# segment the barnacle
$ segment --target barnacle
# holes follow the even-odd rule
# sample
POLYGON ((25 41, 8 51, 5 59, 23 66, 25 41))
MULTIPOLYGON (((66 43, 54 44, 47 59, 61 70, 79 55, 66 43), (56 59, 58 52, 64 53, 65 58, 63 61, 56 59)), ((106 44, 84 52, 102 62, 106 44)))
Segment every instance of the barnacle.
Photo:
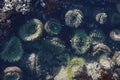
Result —
POLYGON ((75 10, 69 10, 65 15, 65 19, 66 25, 69 25, 67 26, 78 28, 81 24, 83 21, 83 16, 84 18, 82 11, 77 9, 73 9, 75 10))
POLYGON ((20 80, 22 76, 22 71, 19 67, 15 66, 11 66, 13 67, 9 67, 5 68, 4 73, 3 80, 20 80))
POLYGON ((114 24, 119 24, 120 22, 120 14, 118 13, 113 13, 113 14, 111 18, 111 23, 114 24))
POLYGON ((91 44, 95 45, 101 43, 103 43, 105 41, 105 37, 104 33, 100 30, 95 29, 97 30, 92 30, 90 34, 89 35, 91 44))
POLYGON ((113 60, 114 61, 116 65, 120 66, 120 51, 118 51, 114 53, 113 60))
POLYGON ((114 66, 114 62, 109 58, 105 55, 103 55, 99 58, 99 62, 102 68, 107 69, 112 69, 114 66))
POLYGON ((0 54, 1 59, 5 60, 3 61, 14 62, 20 60, 20 59, 22 56, 23 51, 21 41, 16 37, 12 37, 4 49, 0 54))
POLYGON ((110 38, 115 41, 120 41, 120 30, 119 29, 115 29, 111 31, 110 34, 110 38))
POLYGON ((4 2, 3 11, 6 12, 14 10, 17 12, 22 12, 20 13, 24 14, 28 12, 30 12, 31 8, 30 10, 30 4, 31 0, 4 0, 4 2))
POLYGON ((85 64, 85 59, 80 57, 75 57, 69 61, 67 66, 67 70, 68 78, 71 80, 75 75, 77 71, 81 71, 83 68, 85 64))
POLYGON ((65 46, 63 41, 56 37, 52 37, 54 38, 48 38, 41 40, 41 48, 43 51, 48 52, 53 54, 57 54, 61 53, 65 50, 65 46))
POLYGON ((62 26, 57 20, 53 19, 52 19, 48 21, 47 21, 44 27, 47 33, 51 35, 58 35, 60 33, 62 26))
POLYGON ((83 30, 76 30, 73 37, 72 37, 71 41, 71 45, 72 47, 75 51, 75 53, 79 54, 83 54, 88 50, 90 46, 89 39, 85 31, 83 30))
POLYGON ((43 25, 41 21, 37 19, 33 19, 31 20, 22 26, 19 31, 20 37, 25 41, 33 41, 39 38, 40 37, 41 37, 43 30, 43 25))
POLYGON ((92 55, 94 56, 98 54, 101 54, 99 55, 104 54, 109 55, 111 53, 111 49, 106 45, 102 43, 100 43, 94 46, 93 47, 93 54, 92 55))
POLYGON ((104 24, 107 20, 107 14, 103 12, 104 13, 98 13, 96 16, 96 21, 101 24, 104 24))

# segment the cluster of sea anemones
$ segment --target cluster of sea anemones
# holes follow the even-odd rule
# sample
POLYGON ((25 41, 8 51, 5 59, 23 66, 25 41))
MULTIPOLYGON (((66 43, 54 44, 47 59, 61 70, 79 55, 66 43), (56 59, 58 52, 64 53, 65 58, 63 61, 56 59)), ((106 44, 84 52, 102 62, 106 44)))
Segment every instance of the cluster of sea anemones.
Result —
POLYGON ((120 37, 119 22, 120 24, 119 3, 113 5, 117 10, 113 10, 110 5, 105 7, 108 3, 108 1, 102 1, 102 3, 98 3, 101 1, 95 0, 88 0, 84 1, 74 0, 5 0, 0 2, 0 40, 3 38, 0 44, 0 64, 2 64, 2 68, 7 68, 3 72, 3 80, 14 80, 12 79, 19 80, 22 76, 22 72, 24 73, 23 80, 62 80, 116 80, 120 78, 120 74, 118 69, 120 65, 120 37), (5 31, 10 32, 9 36, 5 39, 2 35, 9 35, 5 31), (14 65, 14 64, 20 67, 15 66, 11 67, 9 65, 14 65), (103 5, 101 7, 97 5, 103 5), (4 65, 6 62, 8 65, 4 65), (4 43, 5 47, 2 46, 4 43))

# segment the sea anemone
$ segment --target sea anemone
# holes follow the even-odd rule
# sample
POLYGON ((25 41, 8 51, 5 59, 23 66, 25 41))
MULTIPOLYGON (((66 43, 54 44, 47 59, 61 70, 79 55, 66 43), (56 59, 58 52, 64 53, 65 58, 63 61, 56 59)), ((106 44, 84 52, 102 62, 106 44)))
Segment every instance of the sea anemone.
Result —
POLYGON ((94 45, 101 43, 103 43, 105 41, 105 37, 104 33, 100 30, 95 29, 94 31, 93 29, 89 35, 91 44, 94 45))
POLYGON ((51 37, 53 38, 49 38, 43 39, 41 41, 41 50, 45 52, 48 52, 53 54, 57 54, 61 53, 65 50, 66 46, 65 46, 63 41, 56 37, 51 37))
POLYGON ((4 49, 0 54, 1 59, 5 60, 3 61, 14 62, 20 60, 22 56, 23 51, 21 41, 16 37, 12 37, 4 49))
POLYGON ((112 17, 111 18, 111 23, 114 24, 120 24, 120 13, 113 13, 112 17))
POLYGON ((99 55, 104 54, 109 55, 112 51, 111 50, 108 46, 102 43, 100 43, 94 46, 93 47, 93 54, 92 55, 94 56, 98 54, 101 54, 99 55))
MULTIPOLYGON (((32 52, 34 53, 24 54, 24 55, 20 61, 19 62, 20 67, 29 72, 26 73, 29 75, 34 75, 32 76, 31 77, 31 78, 36 79, 40 78, 41 74, 41 63, 42 59, 40 58, 38 53, 36 53, 32 52), (33 78, 33 76, 34 76, 34 77, 33 78)), ((43 57, 43 56, 42 55, 42 57, 43 57)))
POLYGON ((37 54, 33 53, 31 54, 30 55, 28 59, 28 63, 30 64, 28 64, 30 69, 32 73, 34 73, 38 74, 38 71, 40 76, 40 70, 41 72, 40 67, 39 61, 40 63, 39 58, 39 56, 37 54))
POLYGON ((41 21, 37 19, 33 19, 31 20, 21 27, 19 31, 20 37, 25 41, 33 41, 39 38, 40 37, 41 37, 43 30, 43 25, 41 21))
POLYGON ((51 35, 58 35, 60 33, 62 26, 57 20, 53 19, 52 19, 48 21, 47 21, 44 27, 47 33, 51 35))
POLYGON ((4 73, 3 80, 20 80, 22 77, 22 71, 19 67, 15 66, 11 66, 13 67, 9 67, 5 68, 4 73))
POLYGON ((98 13, 96 16, 96 21, 101 24, 104 24, 107 20, 107 14, 103 12, 104 13, 98 13))
POLYGON ((85 31, 83 30, 76 30, 73 37, 72 37, 71 41, 71 45, 72 47, 75 51, 75 53, 79 54, 83 54, 88 50, 90 46, 89 41, 89 39, 85 31))
POLYGON ((101 66, 103 69, 108 69, 106 70, 111 69, 114 67, 114 62, 109 58, 105 55, 103 55, 99 58, 99 62, 101 66))
POLYGON ((86 66, 87 74, 92 77, 93 80, 99 80, 97 79, 101 76, 99 70, 100 72, 101 67, 99 63, 97 62, 88 62, 90 63, 86 63, 85 68, 86 66))
POLYGON ((83 21, 83 14, 81 10, 75 9, 73 10, 69 10, 65 15, 65 21, 67 26, 78 28, 81 24, 83 21))
POLYGON ((54 80, 69 80, 66 67, 65 66, 61 66, 60 69, 58 67, 59 71, 56 75, 56 73, 55 71, 56 76, 55 74, 54 80))
POLYGON ((120 51, 118 51, 114 53, 113 57, 113 61, 114 61, 116 65, 120 66, 120 51))
POLYGON ((110 38, 115 41, 120 41, 120 30, 119 29, 115 29, 111 31, 110 34, 110 38))
POLYGON ((70 80, 74 77, 77 71, 82 71, 85 64, 85 59, 80 57, 75 57, 69 61, 68 62, 67 68, 67 72, 69 79, 70 80))

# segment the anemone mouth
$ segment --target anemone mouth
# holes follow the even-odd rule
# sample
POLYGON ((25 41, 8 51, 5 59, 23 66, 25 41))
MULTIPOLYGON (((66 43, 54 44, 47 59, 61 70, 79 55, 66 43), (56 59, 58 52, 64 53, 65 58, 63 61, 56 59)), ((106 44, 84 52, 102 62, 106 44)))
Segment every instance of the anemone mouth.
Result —
POLYGON ((110 33, 110 36, 112 40, 116 41, 120 41, 120 30, 118 29, 114 29, 116 30, 112 30, 110 33))
POLYGON ((71 16, 70 21, 74 23, 75 23, 76 19, 77 21, 77 15, 79 14, 71 14, 71 16))
POLYGON ((25 41, 33 41, 37 39, 42 35, 43 29, 43 25, 41 21, 37 19, 33 19, 29 21, 29 23, 24 24, 20 29, 19 33, 21 38, 25 41))
POLYGON ((20 78, 19 74, 14 72, 10 73, 8 73, 4 76, 4 80, 19 80, 20 78))
POLYGON ((29 37, 32 33, 33 35, 36 31, 36 28, 33 26, 36 26, 36 24, 31 24, 29 29, 29 26, 26 30, 26 33, 29 37))
POLYGON ((80 37, 77 38, 76 36, 75 39, 73 41, 74 44, 72 45, 75 45, 78 49, 78 50, 82 48, 85 44, 84 39, 80 37))

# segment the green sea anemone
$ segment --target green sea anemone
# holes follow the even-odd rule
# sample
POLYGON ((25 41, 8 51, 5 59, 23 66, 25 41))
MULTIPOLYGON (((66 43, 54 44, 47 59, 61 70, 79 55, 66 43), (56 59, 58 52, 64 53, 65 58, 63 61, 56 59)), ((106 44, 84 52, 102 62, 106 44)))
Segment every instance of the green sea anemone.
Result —
POLYGON ((47 21, 44 27, 47 33, 51 35, 58 35, 60 33, 62 26, 57 20, 53 19, 52 19, 48 21, 47 21))
POLYGON ((96 21, 101 24, 103 24, 107 21, 107 17, 108 17, 106 13, 102 12, 104 13, 98 13, 96 16, 96 21))
POLYGON ((75 57, 69 61, 67 67, 67 72, 69 79, 70 80, 74 77, 77 71, 82 71, 85 64, 85 62, 84 58, 76 57, 75 57))
POLYGON ((72 37, 71 41, 71 45, 72 47, 75 51, 75 53, 79 54, 83 54, 88 50, 90 46, 89 39, 85 31, 83 30, 76 30, 73 37, 72 37))
POLYGON ((65 21, 67 26, 78 28, 81 24, 83 21, 83 16, 84 18, 82 11, 78 9, 73 9, 75 10, 69 10, 65 15, 65 21))
POLYGON ((101 43, 103 43, 105 41, 105 37, 104 33, 100 30, 95 29, 97 30, 92 30, 90 34, 89 35, 91 44, 94 45, 101 43))
POLYGON ((20 60, 20 59, 22 56, 23 51, 21 42, 20 41, 17 37, 12 37, 4 49, 0 54, 1 59, 5 60, 3 61, 14 62, 20 60))
POLYGON ((19 31, 20 37, 25 41, 33 41, 39 38, 40 37, 41 37, 43 30, 43 25, 41 21, 37 19, 33 19, 31 20, 22 26, 19 31))
POLYGON ((22 71, 19 67, 15 66, 11 66, 13 67, 9 67, 5 68, 4 73, 3 80, 21 80, 22 75, 22 71))
POLYGON ((111 18, 111 23, 114 24, 119 24, 120 22, 120 13, 113 13, 112 17, 111 18))
POLYGON ((53 54, 57 54, 62 53, 65 49, 66 48, 63 41, 56 37, 51 37, 53 38, 48 38, 41 40, 41 50, 45 51, 43 52, 48 52, 53 54))

